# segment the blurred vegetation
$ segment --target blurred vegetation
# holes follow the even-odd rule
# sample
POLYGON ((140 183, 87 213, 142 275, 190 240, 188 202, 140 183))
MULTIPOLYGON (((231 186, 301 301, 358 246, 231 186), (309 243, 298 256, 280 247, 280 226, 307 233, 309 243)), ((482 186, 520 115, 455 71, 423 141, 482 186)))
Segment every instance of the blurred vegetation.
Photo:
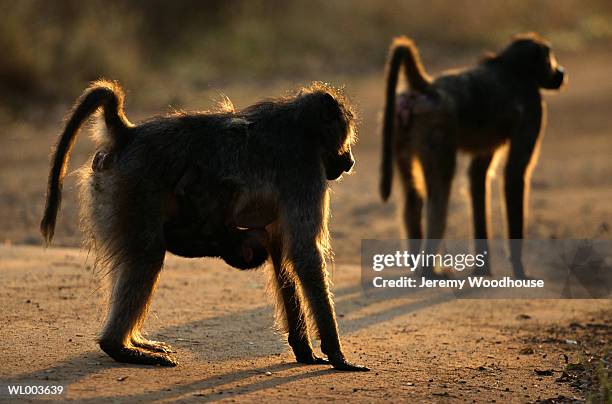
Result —
POLYGON ((165 1, 79 0, 48 1, 40 0, 0 1, 0 48, 3 52, 0 68, 1 108, 15 112, 31 106, 71 100, 83 89, 87 82, 102 76, 119 80, 127 86, 136 87, 150 81, 159 93, 179 82, 196 89, 214 83, 242 80, 271 80, 278 77, 293 78, 324 73, 357 73, 382 67, 390 38, 395 35, 404 34, 414 37, 420 47, 432 49, 449 56, 477 48, 498 49, 513 33, 535 30, 545 35, 560 49, 579 50, 587 46, 609 47, 612 42, 612 3, 608 0, 535 0, 531 1, 445 0, 370 1, 328 0, 210 0, 206 1, 186 0, 165 1))

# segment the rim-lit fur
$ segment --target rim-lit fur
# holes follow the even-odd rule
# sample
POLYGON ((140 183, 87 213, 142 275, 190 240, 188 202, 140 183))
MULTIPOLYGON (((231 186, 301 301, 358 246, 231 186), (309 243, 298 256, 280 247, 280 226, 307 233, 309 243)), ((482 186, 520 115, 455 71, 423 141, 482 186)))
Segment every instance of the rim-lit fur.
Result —
POLYGON ((269 239, 268 250, 273 262, 272 284, 278 296, 279 323, 285 323, 289 341, 299 362, 322 363, 313 351, 306 324, 309 317, 322 341, 322 349, 334 367, 345 370, 367 370, 347 362, 341 348, 326 266, 331 256, 328 226, 329 208, 329 182, 350 171, 354 163, 351 147, 356 140, 354 111, 340 91, 321 83, 315 83, 293 95, 260 102, 238 111, 225 99, 217 111, 192 113, 176 112, 167 116, 151 118, 137 125, 128 123, 122 108, 123 93, 117 84, 101 81, 93 84, 80 99, 59 141, 51 171, 48 201, 42 231, 47 241, 51 239, 61 191, 61 181, 77 131, 87 117, 101 107, 106 125, 94 135, 98 158, 81 170, 81 222, 87 245, 95 251, 97 265, 111 278, 110 312, 99 340, 101 348, 117 361, 172 366, 176 364, 164 344, 144 339, 140 330, 157 283, 168 246, 204 238, 201 256, 219 255, 208 248, 207 242, 223 245, 228 240, 216 239, 236 228, 265 230, 269 239), (175 223, 177 204, 177 189, 185 177, 194 179, 183 192, 193 201, 194 211, 183 211, 186 221, 175 223), (180 233, 194 222, 202 225, 182 239, 167 229, 170 221, 180 233))
MULTIPOLYGON (((456 156, 460 150, 473 156, 469 171, 475 237, 478 249, 486 249, 488 234, 488 174, 495 152, 503 145, 510 143, 508 159, 505 171, 505 190, 509 239, 523 239, 530 169, 536 159, 540 136, 545 122, 544 105, 540 93, 542 89, 558 90, 566 80, 565 71, 557 62, 547 41, 536 34, 530 33, 517 36, 497 54, 488 55, 474 67, 446 72, 433 79, 429 78, 421 63, 417 49, 412 41, 404 37, 396 38, 391 45, 387 67, 380 190, 382 199, 387 200, 392 192, 394 163, 400 173, 404 196, 403 217, 408 238, 415 240, 411 246, 416 252, 420 250, 420 239, 426 238, 425 251, 434 252, 444 234, 451 183, 454 176, 456 156), (400 68, 403 68, 408 86, 406 91, 396 93, 400 68), (415 165, 422 168, 425 184, 423 193, 414 169, 415 165), (422 228, 423 209, 425 209, 426 233, 422 228)), ((511 254, 516 277, 524 276, 521 261, 520 243, 513 243, 511 254)), ((426 276, 435 276, 430 269, 425 269, 426 276)), ((488 266, 480 274, 488 275, 488 266)))

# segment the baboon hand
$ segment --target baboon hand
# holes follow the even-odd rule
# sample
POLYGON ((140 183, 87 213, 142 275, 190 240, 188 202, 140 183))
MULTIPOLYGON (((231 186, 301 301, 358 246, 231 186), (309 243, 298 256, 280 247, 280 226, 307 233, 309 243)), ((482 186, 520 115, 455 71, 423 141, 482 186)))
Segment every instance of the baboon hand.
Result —
MULTIPOLYGON (((338 353, 334 355, 328 355, 328 359, 330 364, 332 365, 334 369, 338 370, 347 371, 369 371, 370 369, 366 366, 354 364, 346 360, 345 356, 342 352, 338 351, 338 353)), ((322 346, 323 353, 325 353, 324 347, 322 346)))
POLYGON ((291 346, 295 356, 298 363, 314 365, 319 364, 329 364, 328 360, 317 356, 314 354, 313 349, 308 338, 304 335, 297 336, 290 334, 288 340, 290 346, 291 346))

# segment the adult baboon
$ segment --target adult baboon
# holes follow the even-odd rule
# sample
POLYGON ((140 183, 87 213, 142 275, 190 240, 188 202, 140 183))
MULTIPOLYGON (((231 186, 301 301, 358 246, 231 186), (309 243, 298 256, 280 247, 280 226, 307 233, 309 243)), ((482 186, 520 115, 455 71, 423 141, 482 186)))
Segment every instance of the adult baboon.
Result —
POLYGON ((118 362, 173 366, 177 363, 168 353, 167 345, 142 339, 140 331, 167 250, 186 256, 220 255, 250 267, 271 256, 281 312, 286 322, 289 341, 298 361, 304 363, 328 363, 314 354, 305 323, 306 311, 311 315, 321 340, 321 348, 331 365, 340 370, 368 370, 346 360, 341 348, 335 314, 329 289, 325 258, 329 248, 327 225, 328 207, 328 180, 335 180, 354 165, 350 146, 354 140, 354 119, 350 106, 338 92, 322 84, 314 84, 293 96, 261 102, 238 112, 230 108, 208 113, 183 113, 151 119, 138 125, 130 124, 123 111, 123 92, 116 83, 101 81, 93 83, 80 98, 60 138, 52 160, 46 206, 41 228, 47 243, 52 239, 69 154, 79 128, 89 115, 102 108, 106 130, 97 135, 97 156, 82 172, 82 207, 83 227, 100 263, 111 273, 112 285, 108 318, 99 340, 101 348, 118 362))
MULTIPOLYGON (((409 239, 423 238, 421 222, 423 194, 414 175, 413 164, 419 164, 423 170, 427 198, 426 211, 426 252, 436 251, 445 229, 449 195, 457 151, 462 150, 472 155, 469 173, 476 249, 482 251, 488 248, 487 209, 488 169, 496 150, 506 143, 510 144, 507 164, 505 168, 505 193, 509 239, 522 239, 524 235, 525 202, 528 189, 530 171, 539 143, 545 107, 539 89, 559 89, 565 81, 564 69, 558 65, 548 43, 536 34, 526 34, 517 37, 499 54, 486 56, 475 68, 445 73, 432 81, 422 66, 416 46, 406 37, 395 38, 390 48, 386 88, 386 104, 384 113, 381 194, 383 200, 387 200, 391 192, 394 159, 397 163, 405 193, 404 219, 409 239), (404 70, 409 89, 396 95, 396 89, 400 67, 404 70)), ((511 259, 515 277, 524 277, 521 241, 510 241, 511 259)), ((476 272, 482 275, 490 275, 488 259, 486 265, 476 272)), ((435 276, 431 268, 425 268, 425 276, 435 276)), ((411 248, 418 249, 420 243, 414 242, 411 248)))

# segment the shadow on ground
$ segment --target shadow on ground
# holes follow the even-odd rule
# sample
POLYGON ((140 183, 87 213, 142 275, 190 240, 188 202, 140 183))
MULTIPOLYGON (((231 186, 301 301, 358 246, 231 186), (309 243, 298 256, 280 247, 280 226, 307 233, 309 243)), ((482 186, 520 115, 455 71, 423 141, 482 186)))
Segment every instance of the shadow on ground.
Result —
MULTIPOLYGON (((192 383, 164 386, 158 389, 135 395, 129 395, 130 399, 148 400, 173 399, 190 393, 205 401, 220 397, 218 392, 197 393, 202 390, 211 389, 251 378, 259 374, 274 373, 274 378, 257 380, 240 386, 239 391, 224 391, 224 398, 280 386, 294 381, 319 377, 336 371, 330 368, 312 367, 295 363, 281 363, 277 365, 265 366, 213 375, 192 383), (281 374, 296 368, 303 368, 303 373, 285 375, 281 374)), ((108 369, 124 368, 129 369, 139 368, 159 372, 160 369, 144 366, 121 364, 104 355, 99 351, 90 351, 58 363, 50 367, 33 372, 20 374, 2 384, 12 384, 51 379, 49 375, 62 374, 62 381, 70 392, 70 385, 97 373, 101 373, 108 369)), ((448 301, 456 297, 451 293, 420 299, 416 298, 388 309, 356 318, 348 318, 341 321, 341 328, 344 333, 353 333, 362 329, 384 323, 397 317, 448 301)), ((252 309, 190 322, 177 326, 163 328, 152 334, 152 338, 185 332, 194 333, 205 329, 212 324, 243 324, 258 318, 264 319, 272 314, 269 306, 262 306, 252 309)), ((372 305, 387 297, 380 295, 363 294, 360 284, 335 290, 337 312, 347 314, 356 309, 372 305)), ((266 336, 279 340, 278 344, 267 344, 267 346, 249 346, 231 359, 252 359, 270 356, 278 356, 287 351, 286 345, 281 342, 282 336, 266 336)), ((188 350, 195 354, 196 360, 206 358, 209 347, 206 339, 214 337, 204 336, 195 344, 175 344, 182 350, 188 350)), ((88 401, 97 401, 100 397, 95 397, 88 401)), ((87 402, 82 397, 80 401, 87 402)))

